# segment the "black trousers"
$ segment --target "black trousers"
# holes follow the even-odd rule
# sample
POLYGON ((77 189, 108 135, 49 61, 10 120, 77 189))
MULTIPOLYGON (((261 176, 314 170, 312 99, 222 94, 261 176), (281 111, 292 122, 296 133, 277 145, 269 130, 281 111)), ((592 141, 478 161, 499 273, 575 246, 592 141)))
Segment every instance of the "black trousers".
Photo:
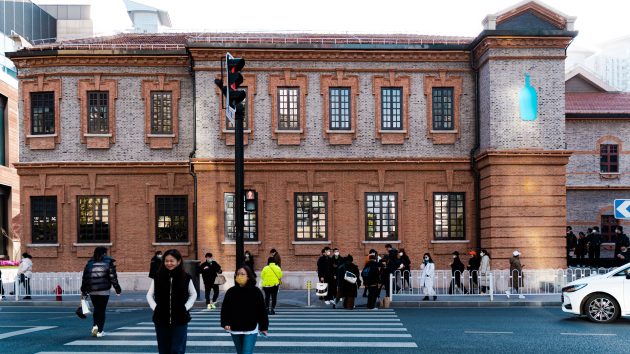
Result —
POLYGON ((337 290, 337 283, 335 279, 329 279, 328 284, 328 292, 324 299, 329 301, 334 299, 336 298, 337 290))
POLYGON ((377 286, 371 286, 366 288, 368 293, 367 298, 367 309, 371 309, 375 308, 376 304, 377 297, 378 297, 380 288, 377 286))
POLYGON ((31 294, 31 289, 30 282, 30 278, 26 277, 24 274, 20 274, 20 278, 19 283, 23 285, 25 290, 25 294, 23 295, 30 296, 31 294))
POLYGON ((106 308, 109 299, 109 295, 90 295, 91 302, 94 308, 93 311, 93 325, 97 326, 99 332, 102 332, 104 328, 106 308))
POLYGON ((263 287, 264 295, 265 293, 265 302, 266 308, 271 309, 275 309, 277 301, 277 296, 279 288, 277 284, 276 286, 268 287, 263 287), (271 305, 270 303, 271 300, 271 305))
POLYGON ((216 302, 219 295, 219 285, 213 283, 215 282, 213 280, 212 283, 208 283, 204 282, 205 291, 205 295, 206 305, 210 303, 210 294, 211 290, 213 291, 212 302, 216 302))
POLYGON ((599 265, 600 253, 600 246, 595 246, 597 247, 593 247, 589 248, 588 252, 590 264, 591 266, 596 267, 599 265))

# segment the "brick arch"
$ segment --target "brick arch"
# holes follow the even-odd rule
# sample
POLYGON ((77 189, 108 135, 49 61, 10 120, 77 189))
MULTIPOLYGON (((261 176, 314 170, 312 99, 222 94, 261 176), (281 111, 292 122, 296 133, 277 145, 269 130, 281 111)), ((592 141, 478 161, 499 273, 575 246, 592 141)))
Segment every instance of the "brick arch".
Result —
POLYGON ((599 138, 596 142, 595 150, 598 155, 600 152, 600 145, 611 141, 618 145, 618 150, 620 153, 623 149, 623 140, 615 136, 609 135, 605 136, 603 136, 599 138))

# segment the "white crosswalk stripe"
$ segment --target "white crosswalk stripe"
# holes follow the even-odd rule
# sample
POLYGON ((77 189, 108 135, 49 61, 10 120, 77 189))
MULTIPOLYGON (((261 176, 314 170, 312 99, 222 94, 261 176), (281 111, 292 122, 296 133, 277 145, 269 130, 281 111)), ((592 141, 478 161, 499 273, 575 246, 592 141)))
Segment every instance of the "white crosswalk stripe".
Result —
MULTIPOLYGON (((389 348, 393 350, 418 349, 417 345, 394 311, 389 309, 376 311, 364 310, 346 311, 342 310, 291 308, 276 310, 276 315, 270 316, 269 337, 258 337, 256 344, 256 353, 298 352, 300 347, 312 354, 314 349, 320 352, 328 352, 332 349, 339 353, 370 349, 389 348)), ((158 350, 153 322, 140 322, 135 325, 120 327, 108 332, 105 338, 96 339, 88 338, 74 341, 64 344, 67 351, 57 352, 41 352, 37 354, 81 353, 85 354, 100 353, 154 353, 158 350)), ((220 327, 220 311, 192 311, 192 319, 188 327, 187 352, 194 353, 227 353, 233 351, 233 343, 229 334, 220 327)))

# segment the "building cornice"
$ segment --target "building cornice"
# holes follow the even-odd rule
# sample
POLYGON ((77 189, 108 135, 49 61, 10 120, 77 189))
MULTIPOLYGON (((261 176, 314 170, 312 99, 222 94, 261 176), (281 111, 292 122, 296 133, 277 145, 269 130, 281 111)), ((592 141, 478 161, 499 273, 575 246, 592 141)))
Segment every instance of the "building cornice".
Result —
POLYGON ((481 39, 477 45, 473 49, 474 56, 477 61, 490 49, 511 49, 534 48, 549 48, 566 49, 573 39, 573 37, 567 36, 552 37, 536 36, 488 36, 481 39))
POLYGON ((188 57, 184 55, 162 56, 131 56, 122 54, 120 55, 92 55, 87 54, 83 55, 59 55, 20 57, 11 58, 18 69, 45 67, 70 66, 104 66, 127 67, 184 67, 188 66, 188 57))

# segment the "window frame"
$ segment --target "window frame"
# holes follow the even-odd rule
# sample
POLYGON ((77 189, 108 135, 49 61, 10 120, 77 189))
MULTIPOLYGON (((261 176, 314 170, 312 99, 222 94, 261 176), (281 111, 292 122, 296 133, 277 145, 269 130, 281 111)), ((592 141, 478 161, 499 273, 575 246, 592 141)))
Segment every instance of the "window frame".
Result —
MULTIPOLYGON (((466 240, 466 192, 434 192, 433 195, 432 211, 433 219, 433 239, 437 241, 466 240), (446 205, 440 205, 441 208, 446 207, 447 236, 437 236, 438 232, 443 233, 446 231, 438 230, 438 214, 435 212, 438 207, 436 198, 438 195, 447 196, 446 205), (454 230, 454 226, 452 225, 452 221, 457 219, 459 215, 457 211, 458 206, 457 203, 461 201, 462 210, 461 215, 462 219, 461 232, 461 236, 457 235, 453 236, 454 233, 459 233, 459 231, 454 230), (455 201, 455 218, 452 217, 452 204, 455 201), (457 198, 452 201, 451 197, 461 197, 461 199, 457 198)), ((439 219, 443 221, 439 224, 442 228, 444 219, 439 219)))
POLYGON ((158 243, 181 242, 189 242, 188 227, 189 227, 188 208, 188 195, 155 195, 155 242, 158 243), (184 234, 184 238, 177 239, 160 238, 161 230, 167 229, 171 230, 176 229, 172 226, 174 223, 174 217, 183 217, 183 227, 178 227, 184 234), (160 228, 161 216, 171 216, 171 227, 164 227, 160 228), (161 205, 166 205, 171 211, 171 215, 166 215, 166 212, 162 213, 160 209, 161 205), (179 200, 184 203, 175 206, 172 201, 179 200), (161 203, 162 200, 172 202, 169 204, 161 203), (180 211, 179 214, 172 213, 175 211, 180 211), (183 205, 183 214, 181 213, 182 209, 183 205))
MULTIPOLYGON (((229 242, 236 242, 236 233, 234 229, 233 233, 228 230, 232 227, 235 229, 235 207, 234 209, 235 196, 235 192, 224 192, 224 241, 229 242), (230 213, 232 217, 232 221, 228 224, 228 216, 230 213), (233 238, 228 237, 231 233, 235 234, 233 238), (232 201, 228 201, 228 197, 231 197, 232 201), (231 202, 232 206, 227 206, 231 202), (229 225, 233 223, 233 226, 229 225)), ((245 210, 245 199, 243 205, 245 218, 244 223, 244 227, 243 238, 244 242, 256 242, 259 240, 258 223, 258 200, 256 200, 256 210, 252 212, 245 210)))
POLYGON ((51 135, 56 133, 56 119, 55 95, 55 91, 37 91, 35 92, 30 92, 30 99, 31 129, 30 134, 35 136, 40 135, 51 135), (36 122, 41 122, 42 132, 36 132, 36 128, 39 126, 36 122), (52 123, 52 131, 46 130, 51 127, 45 126, 52 123), (43 109, 45 112, 36 112, 37 109, 43 109), (48 109, 48 111, 44 110, 48 109))
MULTIPOLYGON (((293 210, 294 220, 294 240, 297 242, 325 241, 329 241, 328 225, 329 227, 328 204, 328 192, 294 192, 294 206, 293 210), (322 197, 321 203, 323 203, 323 213, 319 212, 318 215, 324 215, 324 224, 323 228, 324 234, 323 238, 314 237, 314 227, 311 209, 313 209, 312 205, 314 196, 322 197), (309 237, 298 238, 298 234, 306 234, 306 232, 298 233, 298 220, 303 220, 298 217, 298 196, 309 198, 308 202, 312 204, 308 208, 308 212, 300 213, 303 215, 307 215, 308 225, 309 232, 308 230, 309 237)), ((318 225, 318 232, 322 227, 318 225)), ((301 209, 306 209, 303 205, 301 209)), ((318 218, 317 220, 322 220, 318 218)))
POLYGON ((58 228, 59 226, 58 219, 57 196, 30 196, 30 200, 31 212, 30 216, 31 234, 31 242, 34 244, 58 244, 58 228), (36 226, 35 215, 36 203, 39 199, 42 203, 40 208, 44 211, 41 217, 46 220, 38 222, 39 226, 36 226), (53 233, 52 237, 49 235, 42 240, 37 240, 35 237, 36 231, 35 233, 36 228, 46 228, 48 232, 53 233), (53 221, 46 219, 54 217, 53 221), (52 210, 48 210, 49 206, 52 210), (54 226, 49 225, 54 223, 54 226))
POLYGON ((94 90, 92 91, 87 91, 86 99, 87 109, 87 134, 110 134, 109 119, 109 91, 98 91, 94 90), (95 100, 98 104, 93 105, 93 95, 97 95, 95 100), (100 130, 95 128, 95 126, 100 126, 100 130), (93 114, 97 114, 97 117, 93 118, 93 114), (94 122, 98 122, 100 124, 95 124, 94 122), (97 109, 94 112, 93 109, 97 109))
POLYGON ((616 235, 615 231, 616 227, 621 225, 618 219, 615 218, 614 215, 600 215, 600 228, 602 237, 605 243, 614 243, 616 240, 616 235))
POLYGON ((619 173, 619 144, 600 144, 599 165, 600 165, 599 170, 600 173, 619 173), (610 160, 614 158, 616 160, 613 162, 610 160), (607 161, 602 161, 605 157, 607 161), (614 172, 610 170, 614 168, 614 172), (608 171, 604 171, 605 168, 608 171))
MULTIPOLYGON (((77 196, 77 243, 107 243, 111 242, 111 231, 110 208, 110 196, 83 196, 77 196), (103 213, 103 205, 107 206, 106 210, 107 212, 106 218, 107 220, 106 224, 107 226, 107 238, 96 238, 96 216, 91 216, 94 218, 94 222, 92 225, 92 237, 82 239, 81 226, 81 217, 82 219, 81 210, 82 212, 81 203, 82 199, 99 199, 101 200, 99 204, 100 208, 100 219, 104 218, 103 213), (107 203, 103 203, 106 199, 107 203)), ((96 215, 96 210, 93 208, 92 212, 96 215)), ((96 206, 96 203, 93 202, 93 205, 96 206)), ((86 223, 85 225, 91 225, 86 223)))
POLYGON ((398 204, 398 192, 365 192, 364 197, 364 201, 365 213, 364 217, 365 223, 365 241, 398 241, 399 227, 399 218, 400 212, 398 204), (389 197, 394 196, 394 218, 382 218, 386 213, 381 209, 392 207, 388 206, 382 207, 383 197, 387 197, 386 201, 389 203, 389 197), (372 229, 370 225, 370 210, 376 208, 376 206, 370 207, 370 196, 378 197, 380 213, 374 213, 375 217, 374 218, 375 224, 372 229), (387 226, 388 230, 382 230, 385 226, 383 222, 385 220, 389 220, 387 226), (389 233, 387 237, 382 237, 385 232, 389 233), (370 230, 373 229, 373 235, 370 237, 370 230), (376 221, 380 221, 381 225, 378 227, 376 221), (381 237, 375 237, 377 233, 381 235, 381 237), (392 227, 391 220, 393 220, 393 230, 391 230, 392 227), (377 232, 377 228, 381 230, 377 232), (375 216, 380 215, 380 218, 375 216))
POLYGON ((403 98, 403 87, 398 87, 386 86, 381 88, 381 116, 380 129, 383 131, 403 131, 405 127, 403 125, 403 98), (387 116, 390 120, 391 127, 385 127, 386 118, 387 116), (395 107, 393 107, 394 104, 398 104, 398 114, 394 116, 395 107), (398 92, 399 101, 395 102, 393 99, 395 98, 394 92, 398 92), (389 96, 391 98, 391 102, 385 102, 389 96), (390 107, 386 109, 386 103, 389 103, 390 107), (398 123, 398 127, 394 127, 394 123, 398 123), (391 92, 388 94, 385 92, 391 92))
POLYGON ((302 128, 300 118, 300 87, 287 86, 277 87, 278 104, 277 108, 278 118, 278 130, 293 131, 298 131, 302 128), (282 93, 283 89, 287 91, 286 98, 287 96, 287 114, 286 112, 287 120, 287 126, 283 126, 282 103, 283 105, 282 98, 283 97, 282 93), (296 114, 293 120, 297 127, 290 127, 290 124, 292 121, 291 111, 294 111, 296 114), (291 102, 290 98, 295 97, 295 107, 291 107, 291 102), (292 95, 292 92, 295 92, 295 95, 292 95))
POLYGON ((329 87, 329 130, 334 131, 350 131, 353 129, 352 124, 352 96, 351 87, 338 87, 329 87), (332 97, 338 97, 339 99, 335 102, 332 97), (339 91, 336 96, 332 93, 335 91, 339 91), (342 107, 343 104, 347 104, 347 108, 342 107), (343 128, 344 123, 348 126, 343 128), (333 113, 336 109, 338 113, 333 113), (335 127, 336 123, 340 127, 335 127), (345 102, 342 100, 345 96, 345 102), (334 107, 336 103, 337 107, 334 107))
POLYGON ((432 89, 431 101, 432 99, 432 130, 439 131, 451 131, 455 130, 454 117, 454 94, 455 88, 451 86, 434 86, 432 89), (448 98, 449 102, 444 102, 436 101, 436 97, 441 98, 448 98), (445 104, 450 104, 450 108, 445 108, 441 106, 445 104), (449 93, 449 95, 444 95, 445 91, 449 93), (446 123, 450 123, 450 128, 446 123), (438 120, 437 118, 442 118, 438 120))
POLYGON ((150 93, 150 134, 157 135, 169 135, 174 134, 173 115, 173 92, 169 90, 151 90, 150 93), (155 111, 156 97, 159 96, 161 104, 159 113, 155 111), (168 108, 169 114, 168 120, 170 120, 168 125, 164 123, 167 120, 164 115, 166 113, 165 108, 168 108), (164 106, 165 98, 168 94, 168 107, 164 106), (171 127, 169 131, 164 130, 165 126, 171 127))

